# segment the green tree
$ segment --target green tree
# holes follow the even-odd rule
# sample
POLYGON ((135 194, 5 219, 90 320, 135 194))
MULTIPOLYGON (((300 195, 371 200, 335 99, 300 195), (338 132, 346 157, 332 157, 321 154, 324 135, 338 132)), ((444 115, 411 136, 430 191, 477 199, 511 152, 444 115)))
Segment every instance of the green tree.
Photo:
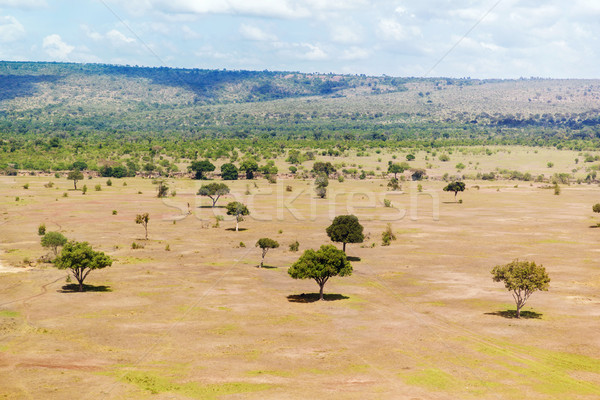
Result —
POLYGON ((353 215, 341 215, 335 217, 331 225, 326 230, 327 233, 331 240, 335 242, 339 242, 343 243, 343 252, 345 253, 347 243, 362 243, 364 240, 363 227, 359 222, 357 217, 353 215))
POLYGON ((410 166, 405 162, 399 163, 401 164, 395 163, 389 164, 388 169, 388 173, 392 173, 394 174, 394 178, 397 178, 397 173, 402 173, 410 168, 410 166))
POLYGON ((79 284, 79 292, 83 291, 83 282, 92 270, 101 269, 112 265, 112 259, 102 252, 94 251, 90 245, 86 242, 81 242, 71 241, 65 244, 60 254, 54 262, 55 267, 59 269, 69 269, 79 284))
POLYGON ((209 161, 208 160, 205 160, 201 161, 194 161, 189 167, 190 170, 195 172, 195 179, 205 179, 204 174, 206 172, 211 172, 215 170, 215 166, 209 161))
POLYGON ((259 168, 257 162, 253 160, 244 160, 240 166, 240 171, 245 171, 246 175, 246 179, 253 179, 254 177, 254 172, 258 171, 259 168))
POLYGON ((238 179, 238 175, 239 173, 237 168, 234 164, 230 163, 226 163, 221 166, 221 175, 223 180, 236 180, 238 179))
POLYGON ((279 248, 279 243, 276 241, 272 239, 268 238, 260 238, 256 243, 255 247, 257 247, 261 248, 262 252, 262 257, 261 262, 259 268, 263 267, 265 257, 269 249, 279 248))
POLYGON ((218 183, 214 182, 216 183, 211 183, 206 185, 202 185, 197 194, 203 196, 209 197, 212 201, 212 207, 215 207, 216 203, 221 196, 226 195, 230 193, 230 189, 226 184, 222 183, 218 183))
POLYGON ((331 175, 331 174, 336 172, 336 168, 330 163, 332 162, 324 162, 318 161, 313 164, 313 172, 320 175, 323 174, 327 176, 331 175))
POLYGON ((79 170, 75 169, 77 170, 73 170, 68 173, 67 178, 69 180, 73 180, 74 185, 74 189, 77 190, 77 182, 80 180, 84 179, 83 173, 79 170))
POLYGON ((594 213, 600 213, 600 203, 595 203, 597 204, 594 204, 592 208, 594 213))
POLYGON ((328 178, 325 174, 318 176, 315 180, 315 190, 319 198, 325 198, 327 193, 327 189, 326 189, 329 184, 328 178))
POLYGON ((288 274, 295 279, 312 279, 316 281, 319 286, 319 299, 323 301, 323 290, 326 283, 331 277, 338 276, 349 276, 352 272, 352 267, 347 258, 345 253, 332 245, 322 245, 318 251, 310 249, 305 251, 303 255, 288 269, 288 274))
POLYGON ((236 233, 239 229, 239 222, 243 220, 243 216, 251 214, 247 207, 243 204, 239 202, 229 202, 226 207, 227 211, 227 215, 232 215, 236 217, 236 233))
POLYGON ((86 169, 87 169, 88 166, 86 162, 82 161, 75 161, 72 165, 72 169, 74 170, 78 170, 82 171, 86 169))
POLYGON ((139 214, 137 215, 135 220, 136 224, 140 224, 144 227, 145 231, 145 239, 148 240, 148 229, 149 217, 149 213, 145 213, 143 214, 139 214))
POLYGON ((456 181, 450 183, 442 189, 445 191, 452 192, 456 193, 455 194, 455 199, 458 192, 463 192, 465 189, 465 182, 456 181))
POLYGON ((515 260, 510 263, 502 266, 497 266, 492 269, 493 280, 496 282, 503 282, 507 290, 511 291, 516 304, 516 316, 520 319, 520 311, 532 293, 538 290, 543 291, 547 291, 549 286, 550 279, 545 269, 542 265, 538 266, 533 262, 515 260))
POLYGON ((55 256, 59 255, 57 250, 59 246, 64 246, 67 242, 67 238, 59 232, 48 232, 43 235, 40 242, 43 247, 49 248, 53 251, 55 256))
POLYGON ((409 161, 414 161, 415 159, 415 155, 411 154, 407 154, 406 156, 406 160, 409 161))

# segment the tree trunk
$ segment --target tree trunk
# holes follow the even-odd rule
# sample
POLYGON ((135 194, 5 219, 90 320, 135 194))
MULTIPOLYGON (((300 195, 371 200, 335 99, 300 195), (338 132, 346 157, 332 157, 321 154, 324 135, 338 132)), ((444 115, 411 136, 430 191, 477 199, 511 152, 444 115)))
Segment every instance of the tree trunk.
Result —
POLYGON ((516 314, 516 318, 519 319, 520 317, 521 305, 517 304, 516 314))
POLYGON ((325 283, 323 283, 319 285, 320 287, 319 300, 324 300, 323 294, 324 284, 325 283))
POLYGON ((148 240, 147 225, 145 227, 145 240, 148 240))
POLYGON ((343 252, 346 253, 346 244, 347 243, 343 242, 343 252))
POLYGON ((74 180, 74 189, 77 190, 76 184, 77 182, 77 180, 74 180))
POLYGON ((239 222, 239 221, 236 217, 236 232, 238 232, 239 222))

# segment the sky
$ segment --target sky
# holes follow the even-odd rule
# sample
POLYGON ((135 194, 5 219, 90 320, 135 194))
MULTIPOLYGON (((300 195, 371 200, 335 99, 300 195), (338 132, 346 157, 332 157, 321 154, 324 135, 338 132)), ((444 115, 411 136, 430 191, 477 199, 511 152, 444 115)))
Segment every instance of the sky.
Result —
POLYGON ((57 61, 215 69, 288 71, 380 75, 407 77, 536 78, 600 78, 600 0, 243 0, 0 0, 0 59, 11 61, 57 61))

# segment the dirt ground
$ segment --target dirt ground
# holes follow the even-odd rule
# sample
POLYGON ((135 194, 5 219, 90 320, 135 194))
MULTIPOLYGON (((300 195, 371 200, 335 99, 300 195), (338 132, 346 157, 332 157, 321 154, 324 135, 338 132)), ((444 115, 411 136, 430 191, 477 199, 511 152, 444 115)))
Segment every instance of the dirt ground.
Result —
POLYGON ((328 199, 316 199, 311 181, 287 180, 270 185, 264 180, 231 182, 232 194, 219 200, 220 207, 236 198, 246 203, 252 212, 234 233, 235 222, 227 215, 216 228, 214 214, 225 215, 224 208, 211 209, 209 200, 194 195, 201 183, 187 179, 168 182, 178 195, 160 200, 150 179, 114 179, 110 187, 100 178, 80 182, 90 189, 84 196, 64 178, 0 177, 0 260, 12 273, 0 269, 0 399, 307 399, 600 399, 600 271, 597 267, 599 230, 591 208, 600 198, 598 185, 563 185, 560 196, 536 183, 508 181, 467 181, 467 191, 457 196, 441 191, 444 181, 424 181, 423 192, 406 182, 402 193, 387 193, 384 179, 331 181, 328 199), (331 279, 325 287, 326 301, 314 301, 319 286, 313 281, 292 280, 286 270, 305 250, 329 243, 325 229, 336 214, 357 214, 368 236, 364 243, 346 246, 355 272, 349 277, 331 279), (86 241, 115 259, 112 267, 92 272, 87 279, 88 291, 79 294, 63 290, 67 273, 34 261, 48 252, 39 244, 38 224, 75 240, 86 241), (492 282, 490 269, 518 258, 544 264, 551 278, 550 291, 534 293, 525 307, 525 319, 510 318, 515 303, 502 284, 492 282), (258 269, 260 250, 254 246, 259 237, 272 237, 282 245, 266 254, 266 268, 258 269), (150 213, 149 240, 143 240, 144 229, 134 221, 137 213, 150 213), (381 234, 389 222, 398 238, 388 247, 381 246, 381 234), (288 249, 296 239, 301 244, 299 253, 288 249), (391 199, 393 208, 383 207, 383 198, 391 199), (24 260, 32 263, 33 268, 23 270, 24 260), (132 250, 132 242, 145 246, 132 250))

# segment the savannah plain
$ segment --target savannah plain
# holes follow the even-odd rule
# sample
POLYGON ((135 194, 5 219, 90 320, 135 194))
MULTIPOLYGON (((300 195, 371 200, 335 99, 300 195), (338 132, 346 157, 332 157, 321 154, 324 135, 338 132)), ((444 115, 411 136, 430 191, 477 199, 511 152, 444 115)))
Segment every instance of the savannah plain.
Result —
MULTIPOLYGON (((561 171, 583 179, 587 173, 581 152, 540 147, 492 146, 489 156, 481 147, 454 147, 446 163, 430 153, 417 150, 412 167, 426 167, 429 179, 419 182, 403 181, 401 191, 388 192, 388 178, 330 180, 326 199, 317 199, 312 180, 280 176, 274 185, 262 179, 227 182, 232 192, 211 209, 209 199, 195 195, 202 182, 189 179, 166 179, 176 196, 159 199, 151 179, 133 178, 111 179, 95 177, 78 182, 90 188, 85 196, 64 176, 0 176, 0 398, 7 399, 595 399, 600 398, 600 272, 597 266, 600 217, 591 210, 600 197, 598 184, 580 183, 561 184, 559 196, 544 182, 466 180, 466 191, 457 195, 442 191, 444 173, 456 174, 455 164, 465 164, 464 174, 506 168, 550 176, 561 171), (312 280, 291 280, 286 270, 306 250, 330 243, 324 229, 340 214, 356 214, 365 229, 365 242, 346 246, 354 271, 350 277, 333 277, 325 287, 325 301, 314 301, 319 286, 312 280), (41 223, 73 240, 85 241, 114 258, 113 266, 92 272, 86 280, 89 289, 81 293, 65 291, 67 273, 35 260, 49 251, 41 247, 37 229, 41 223), (549 292, 535 292, 526 304, 522 319, 511 318, 514 302, 502 283, 493 283, 490 269, 518 258, 543 264, 551 278, 549 292), (234 232, 235 222, 222 207, 234 198, 247 204, 251 213, 234 232), (253 245, 261 236, 277 240, 281 246, 268 252, 264 268, 259 270, 260 250, 253 245), (381 234, 389 223, 398 239, 382 247, 381 234), (148 241, 134 216, 149 212, 148 241), (289 251, 289 244, 298 240, 300 252, 289 251), (225 216, 216 228, 214 215, 225 216), (384 207, 383 200, 390 199, 392 207, 384 207), (133 241, 144 248, 132 249, 133 241)), ((402 162, 408 152, 385 149, 361 158, 352 154, 342 161, 384 170, 394 154, 402 162)), ((278 157, 279 171, 286 171, 288 164, 278 157)), ((326 156, 318 160, 341 162, 326 156)))

